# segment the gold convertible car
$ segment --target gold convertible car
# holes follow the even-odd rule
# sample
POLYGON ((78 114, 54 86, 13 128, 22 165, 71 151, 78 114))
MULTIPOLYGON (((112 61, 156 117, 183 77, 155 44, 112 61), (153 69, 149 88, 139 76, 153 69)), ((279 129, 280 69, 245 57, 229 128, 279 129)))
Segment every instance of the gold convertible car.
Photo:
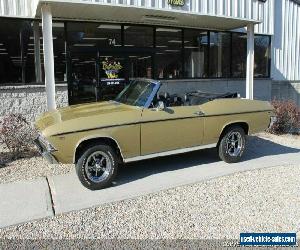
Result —
POLYGON ((186 93, 182 96, 159 92, 162 83, 152 80, 134 79, 113 101, 77 105, 67 107, 51 112, 44 113, 35 123, 40 135, 35 141, 42 155, 52 163, 76 163, 76 171, 80 180, 85 187, 94 190, 100 189, 111 184, 116 175, 120 164, 157 157, 187 152, 201 149, 217 147, 219 156, 224 161, 230 163, 238 162, 244 153, 246 142, 245 136, 254 133, 265 130, 273 120, 273 108, 269 102, 253 100, 241 99, 236 93, 218 94, 210 94, 197 91, 186 93))

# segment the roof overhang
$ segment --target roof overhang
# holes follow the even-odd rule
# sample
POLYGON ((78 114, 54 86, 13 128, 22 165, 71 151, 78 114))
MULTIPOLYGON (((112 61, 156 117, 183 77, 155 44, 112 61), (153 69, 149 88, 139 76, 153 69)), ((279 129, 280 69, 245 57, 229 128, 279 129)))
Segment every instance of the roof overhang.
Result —
POLYGON ((251 23, 256 24, 260 23, 260 21, 250 19, 234 18, 226 16, 206 15, 198 13, 179 10, 167 10, 133 6, 119 5, 115 4, 113 5, 97 3, 79 0, 40 0, 37 7, 36 13, 36 17, 41 18, 41 4, 50 4, 52 13, 54 19, 71 20, 78 20, 104 22, 127 23, 158 25, 206 29, 219 30, 230 30, 244 27, 251 23))

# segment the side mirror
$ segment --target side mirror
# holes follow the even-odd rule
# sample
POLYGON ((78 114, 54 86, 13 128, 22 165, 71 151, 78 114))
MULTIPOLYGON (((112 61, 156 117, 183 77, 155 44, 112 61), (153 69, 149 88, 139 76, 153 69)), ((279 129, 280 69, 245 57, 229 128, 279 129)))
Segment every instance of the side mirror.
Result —
POLYGON ((161 111, 165 110, 166 106, 165 108, 165 105, 163 101, 160 101, 158 102, 157 111, 161 111))

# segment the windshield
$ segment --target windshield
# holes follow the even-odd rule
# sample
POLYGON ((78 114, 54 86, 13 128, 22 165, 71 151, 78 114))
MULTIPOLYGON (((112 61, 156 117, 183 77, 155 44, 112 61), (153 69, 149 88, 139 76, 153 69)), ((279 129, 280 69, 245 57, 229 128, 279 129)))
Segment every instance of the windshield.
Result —
POLYGON ((145 81, 137 80, 132 82, 124 88, 124 90, 116 97, 115 101, 125 104, 135 106, 144 107, 148 100, 156 85, 156 84, 149 81, 145 81))

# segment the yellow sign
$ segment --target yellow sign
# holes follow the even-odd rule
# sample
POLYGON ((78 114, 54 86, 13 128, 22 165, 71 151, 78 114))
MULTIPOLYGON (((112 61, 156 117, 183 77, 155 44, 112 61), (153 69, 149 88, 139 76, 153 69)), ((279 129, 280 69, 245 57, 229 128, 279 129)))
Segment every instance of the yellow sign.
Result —
POLYGON ((113 61, 109 61, 107 57, 102 63, 102 68, 105 72, 107 76, 108 79, 116 79, 118 78, 118 74, 119 72, 123 67, 120 63, 120 62, 113 61))
POLYGON ((185 0, 168 0, 168 4, 174 6, 184 6, 185 4, 185 0))

